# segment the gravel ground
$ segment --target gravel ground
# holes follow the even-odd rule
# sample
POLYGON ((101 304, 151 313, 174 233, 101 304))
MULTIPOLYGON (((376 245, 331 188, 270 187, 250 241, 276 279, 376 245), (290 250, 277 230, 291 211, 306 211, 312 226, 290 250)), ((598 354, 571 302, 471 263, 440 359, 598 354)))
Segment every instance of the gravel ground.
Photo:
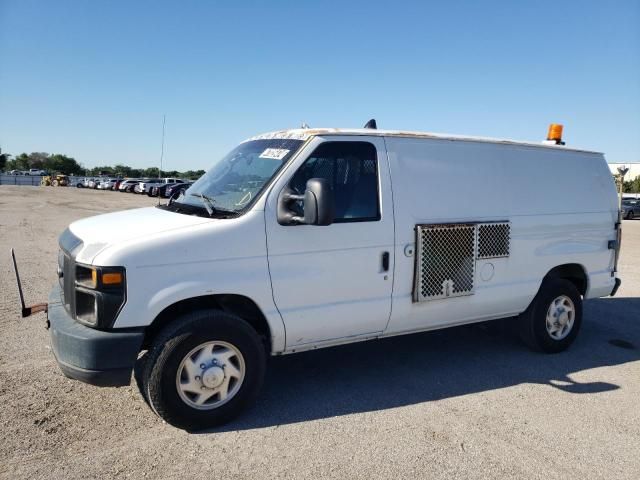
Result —
POLYGON ((101 389, 66 379, 59 371, 50 350, 43 314, 22 321, 19 317, 17 296, 8 252, 15 247, 28 302, 44 301, 55 279, 57 236, 72 220, 109 211, 153 204, 154 200, 136 195, 74 189, 0 186, 0 428, 0 478, 180 478, 202 476, 222 478, 482 478, 619 478, 638 479, 640 460, 640 220, 625 221, 621 267, 622 287, 616 297, 586 302, 583 329, 570 351, 556 355, 535 354, 525 349, 513 336, 493 328, 465 327, 341 347, 271 359, 265 387, 257 405, 231 425, 208 433, 188 434, 164 424, 146 406, 134 385, 118 389, 101 389))

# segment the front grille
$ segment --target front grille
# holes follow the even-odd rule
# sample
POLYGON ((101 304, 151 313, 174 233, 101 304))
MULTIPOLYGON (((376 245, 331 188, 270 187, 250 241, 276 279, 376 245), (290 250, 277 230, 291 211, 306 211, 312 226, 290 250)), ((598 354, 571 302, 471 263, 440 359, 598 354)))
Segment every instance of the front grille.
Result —
POLYGON ((59 241, 60 251, 58 257, 58 266, 61 270, 62 275, 59 280, 62 292, 62 301, 65 308, 69 315, 75 318, 75 256, 82 245, 82 241, 77 237, 67 228, 60 236, 59 241))
POLYGON ((62 289, 62 301, 66 310, 71 316, 75 318, 75 262, 69 254, 63 252, 63 258, 62 277, 60 278, 60 282, 62 289))

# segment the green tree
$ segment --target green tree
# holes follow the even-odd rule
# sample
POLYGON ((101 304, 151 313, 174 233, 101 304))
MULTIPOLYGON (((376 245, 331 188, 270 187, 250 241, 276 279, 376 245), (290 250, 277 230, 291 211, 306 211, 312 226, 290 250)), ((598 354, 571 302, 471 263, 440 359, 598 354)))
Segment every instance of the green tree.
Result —
POLYGON ((145 169, 144 168, 143 175, 144 177, 153 178, 155 178, 159 176, 159 168, 155 167, 150 167, 145 169))
POLYGON ((205 170, 198 170, 194 171, 192 170, 188 170, 181 175, 184 177, 190 179, 196 179, 200 177, 205 174, 205 170))
POLYGON ((0 155, 0 171, 5 171, 3 170, 7 169, 7 165, 10 160, 9 161, 10 154, 2 153, 0 155))
POLYGON ((28 157, 29 168, 46 169, 46 163, 49 157, 49 154, 45 152, 32 152, 28 157))
POLYGON ((116 164, 113 168, 115 174, 124 177, 130 177, 131 175, 130 173, 132 169, 128 166, 120 164, 116 164))
POLYGON ((30 168, 29 157, 26 153, 23 153, 14 158, 14 163, 13 167, 14 169, 23 170, 27 170, 30 168))
POLYGON ((623 189, 624 193, 640 193, 640 176, 637 176, 637 177, 631 180, 625 181, 624 184, 623 189))
POLYGON ((47 157, 44 162, 44 168, 51 173, 57 172, 69 175, 82 173, 83 169, 81 165, 73 158, 62 154, 52 154, 47 157))

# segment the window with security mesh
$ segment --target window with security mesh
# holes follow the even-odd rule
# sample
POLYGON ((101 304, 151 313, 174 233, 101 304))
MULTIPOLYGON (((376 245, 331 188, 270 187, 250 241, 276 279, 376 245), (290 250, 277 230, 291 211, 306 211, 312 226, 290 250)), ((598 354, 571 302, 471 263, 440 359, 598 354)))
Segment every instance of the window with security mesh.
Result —
MULTIPOLYGON (((377 155, 374 145, 368 142, 352 141, 323 142, 309 157, 294 175, 290 183, 290 187, 293 192, 299 194, 304 194, 307 181, 312 178, 323 178, 331 185, 335 202, 335 212, 334 223, 341 223, 363 221, 376 221, 380 219, 378 188, 377 155)), ((302 216, 303 209, 302 202, 293 202, 291 208, 297 215, 302 216)))
POLYGON ((482 259, 504 257, 509 256, 510 246, 510 226, 508 222, 505 223, 490 223, 478 225, 478 243, 477 258, 482 259))
POLYGON ((470 224, 449 224, 447 225, 421 225, 417 226, 416 272, 414 294, 414 301, 422 301, 441 298, 446 298, 473 294, 474 288, 474 280, 476 252, 476 225, 470 224))

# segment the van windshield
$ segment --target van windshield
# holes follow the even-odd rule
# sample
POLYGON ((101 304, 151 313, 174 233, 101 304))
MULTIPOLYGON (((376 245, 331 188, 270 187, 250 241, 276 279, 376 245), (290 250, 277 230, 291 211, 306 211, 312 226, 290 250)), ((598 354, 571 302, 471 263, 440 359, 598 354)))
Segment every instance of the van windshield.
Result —
POLYGON ((210 170, 179 196, 172 204, 179 206, 193 207, 207 211, 210 217, 215 213, 237 213, 249 206, 279 169, 291 158, 304 142, 296 139, 260 139, 245 142, 241 144, 224 157, 215 163, 210 170))

